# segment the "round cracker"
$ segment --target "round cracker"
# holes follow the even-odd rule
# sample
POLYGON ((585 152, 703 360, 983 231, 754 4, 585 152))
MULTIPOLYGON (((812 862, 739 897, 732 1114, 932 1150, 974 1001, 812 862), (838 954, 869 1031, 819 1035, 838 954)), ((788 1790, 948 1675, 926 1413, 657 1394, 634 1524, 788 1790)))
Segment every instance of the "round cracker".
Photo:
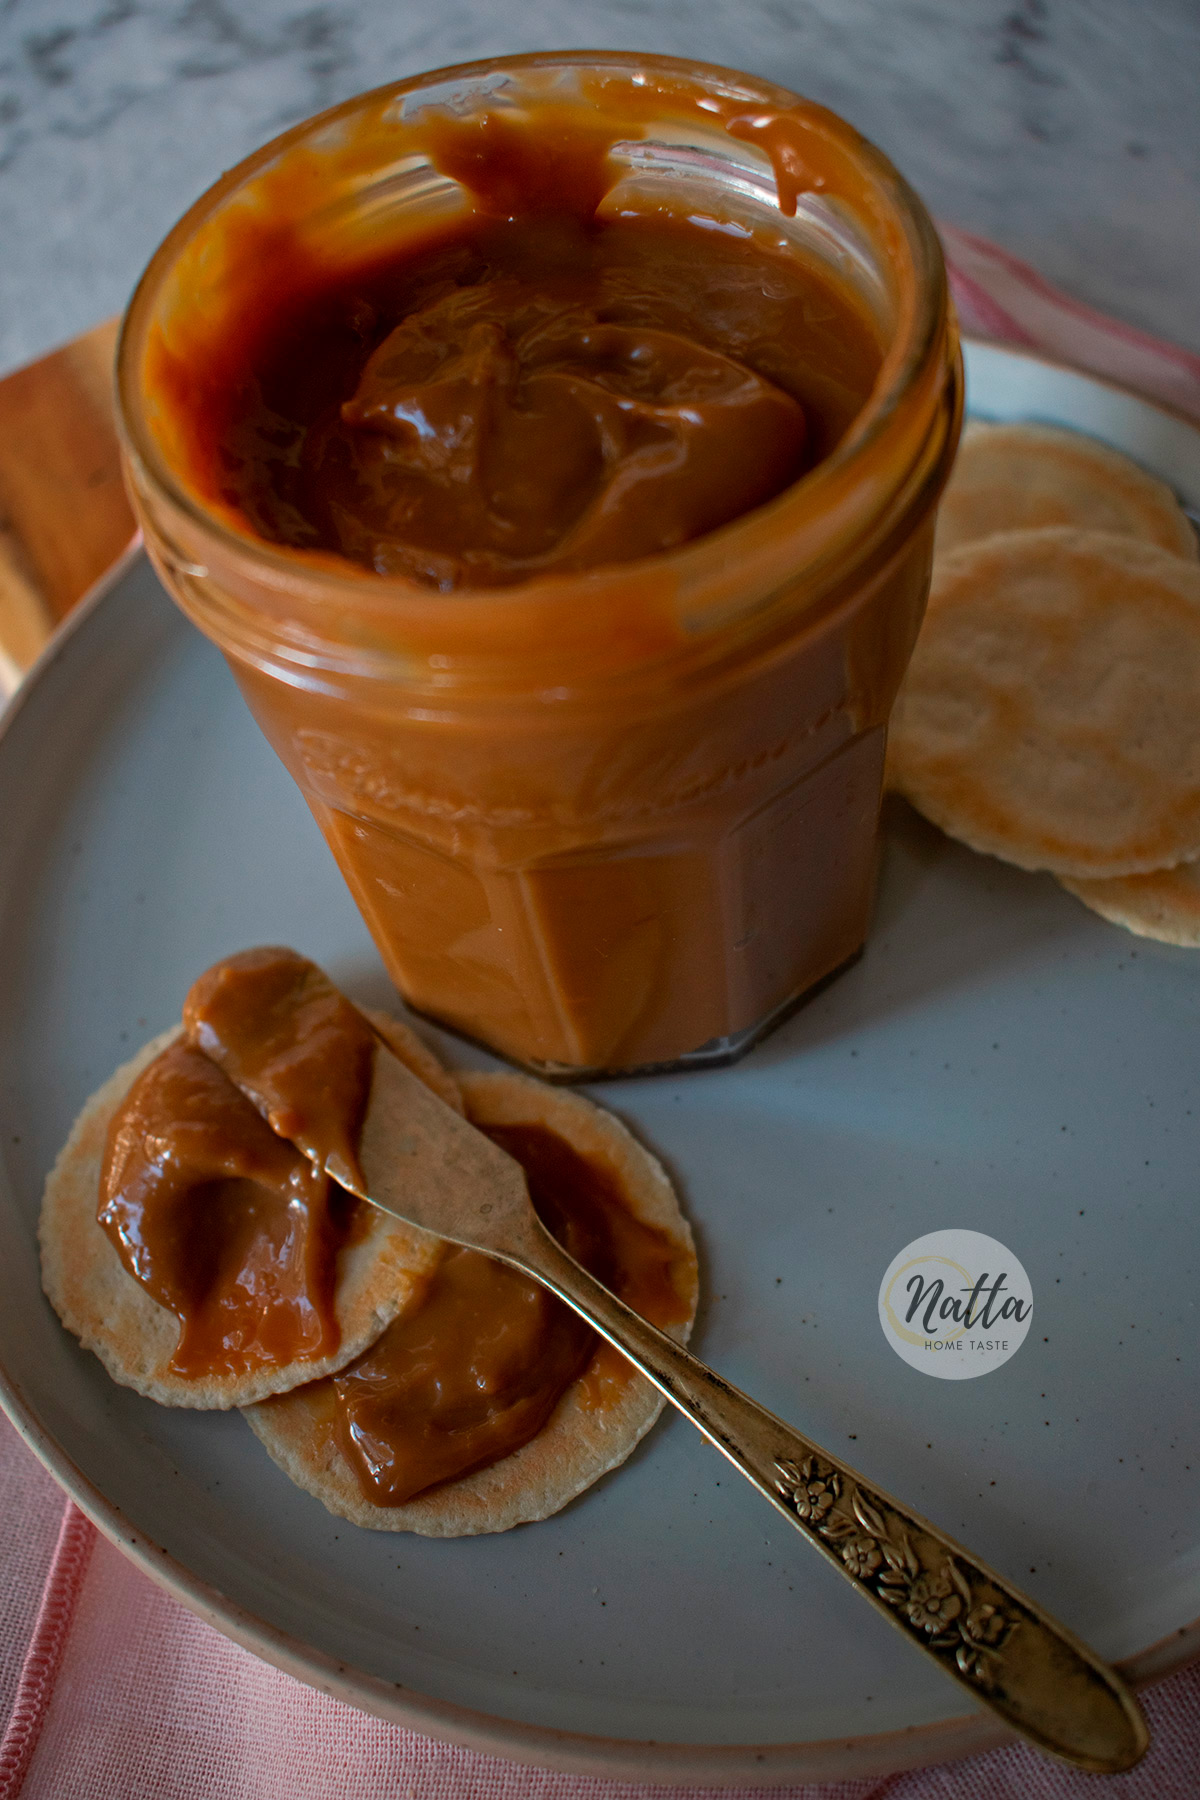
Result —
POLYGON ((1062 879, 1062 885, 1098 915, 1141 936, 1182 947, 1200 947, 1200 861, 1190 861, 1174 868, 1109 880, 1082 880, 1062 879))
MULTIPOLYGON (((323 1381, 247 1410, 245 1417, 274 1460, 299 1486, 322 1501, 328 1510, 361 1526, 444 1538, 496 1532, 551 1516, 624 1461, 656 1421, 665 1402, 661 1394, 609 1345, 601 1344, 584 1375, 570 1385, 539 1434, 509 1456, 460 1480, 445 1483, 401 1506, 387 1509, 368 1502, 336 1439, 333 1383, 323 1381)), ((671 1183, 661 1165, 615 1117, 578 1094, 511 1072, 460 1074, 468 1116, 481 1124, 540 1124, 559 1134, 583 1155, 611 1167, 637 1219, 668 1234, 678 1251, 677 1277, 687 1318, 663 1327, 683 1343, 690 1335, 699 1295, 698 1267, 692 1234, 671 1183)))
POLYGON ((1200 566, 1130 538, 1055 528, 998 535, 942 558, 934 574, 933 598, 892 718, 889 780, 932 822, 973 848, 1028 868, 1078 878, 1110 878, 1173 865, 1200 855, 1200 566))
POLYGON ((1168 486, 1117 451, 1075 431, 1030 424, 988 424, 972 420, 963 434, 952 474, 939 508, 936 547, 939 556, 1004 531, 1065 526, 1133 537, 1194 561, 1200 558, 1200 539, 1168 486))
MULTIPOLYGON (((183 1030, 177 1026, 154 1039, 110 1077, 85 1104, 47 1180, 39 1222, 43 1288, 63 1323, 100 1360, 115 1381, 165 1405, 206 1409, 238 1408, 339 1370, 369 1347, 408 1301, 444 1252, 436 1240, 373 1211, 366 1232, 340 1253, 334 1310, 343 1335, 337 1353, 237 1375, 183 1376, 169 1366, 181 1332, 176 1316, 158 1304, 128 1271, 96 1216, 101 1174, 109 1124, 135 1079, 183 1030)), ((458 1111, 463 1106, 454 1080, 410 1029, 373 1012, 370 1017, 395 1053, 458 1111)))

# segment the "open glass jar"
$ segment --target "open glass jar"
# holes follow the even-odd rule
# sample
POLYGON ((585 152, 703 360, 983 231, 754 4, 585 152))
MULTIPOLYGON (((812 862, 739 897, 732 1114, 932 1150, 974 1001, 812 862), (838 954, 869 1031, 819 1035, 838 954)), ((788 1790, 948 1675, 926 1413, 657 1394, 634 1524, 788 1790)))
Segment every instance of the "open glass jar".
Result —
POLYGON ((961 412, 961 373, 940 248, 925 210, 887 160, 833 115, 767 83, 705 64, 603 53, 521 57, 445 70, 357 98, 276 140, 230 173, 184 217, 154 257, 128 311, 119 356, 119 398, 129 481, 152 559, 180 606, 222 649, 258 722, 306 796, 398 987, 413 1007, 537 1071, 567 1078, 714 1062, 740 1053, 862 945, 869 920, 887 719, 926 604, 935 505, 954 454, 961 412), (552 110, 563 137, 604 135, 612 181, 601 210, 666 212, 760 239, 820 269, 871 322, 880 346, 879 372, 864 407, 829 455, 770 502, 681 547, 631 561, 445 594, 413 580, 265 541, 196 472, 185 370, 218 369, 220 332, 272 277, 278 244, 334 265, 387 242, 406 243, 470 210, 471 197, 428 149, 438 121, 535 117, 552 110))

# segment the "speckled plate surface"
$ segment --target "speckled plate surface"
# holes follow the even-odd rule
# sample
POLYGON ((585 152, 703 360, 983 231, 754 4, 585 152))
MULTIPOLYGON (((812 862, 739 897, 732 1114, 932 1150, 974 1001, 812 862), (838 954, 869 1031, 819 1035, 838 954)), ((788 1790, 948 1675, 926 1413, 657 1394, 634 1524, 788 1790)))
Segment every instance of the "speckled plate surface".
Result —
MULTIPOLYGON (((367 1003, 388 994, 374 952, 302 803, 247 716, 219 657, 171 608, 145 562, 133 561, 58 640, 8 718, 0 748, 0 1358, 8 1409, 38 1454, 114 1541, 216 1626, 307 1681, 418 1729, 527 1761, 633 1778, 772 1782, 884 1770, 979 1749, 1000 1734, 808 1551, 681 1419, 666 1418, 625 1468, 554 1520, 503 1536, 446 1543, 355 1531, 287 1484, 238 1417, 167 1412, 116 1387, 61 1329, 40 1293, 33 1235, 42 1179, 82 1100, 134 1046, 173 1020, 189 979, 220 953, 258 941, 293 941, 367 1003)), ((968 1542, 1095 1644, 1145 1677, 1200 1649, 1200 1444, 1196 1443, 1200 955, 1138 941, 1087 912, 1053 883, 959 849, 899 807, 890 818, 876 923, 865 957, 735 1069, 615 1084, 600 1092, 677 1171, 701 1244, 707 1297, 696 1342, 706 1361, 968 1542), (878 1283, 895 1253, 922 1233, 957 1225, 991 1234, 1015 1251, 1034 1284, 1035 1326, 1010 1362, 976 1381, 929 1380, 892 1353, 876 1320, 878 1283)), ((975 346, 968 371, 976 411, 1075 423, 1129 450, 1200 502, 1200 438, 1190 426, 1129 396, 1023 356, 975 346)), ((450 1059, 482 1060, 446 1039, 450 1059)))

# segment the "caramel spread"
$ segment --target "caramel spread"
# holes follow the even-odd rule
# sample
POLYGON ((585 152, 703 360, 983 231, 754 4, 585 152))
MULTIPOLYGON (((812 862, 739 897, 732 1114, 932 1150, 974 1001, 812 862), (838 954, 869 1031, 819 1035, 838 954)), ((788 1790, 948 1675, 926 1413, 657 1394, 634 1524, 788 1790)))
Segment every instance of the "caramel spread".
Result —
MULTIPOLYGON (((360 1203, 317 1167, 344 1158, 352 1170, 370 1086, 374 1039, 370 1025, 314 965, 289 950, 268 947, 232 957, 201 975, 188 994, 183 1017, 190 1042, 174 1043, 134 1082, 110 1129, 98 1215, 130 1272, 182 1325, 172 1367, 194 1377, 334 1353, 340 1341, 334 1305, 338 1253, 353 1235, 360 1203)), ((571 1382, 593 1364, 600 1344, 589 1327, 544 1289, 478 1252, 450 1249, 419 1300, 334 1384, 340 1440, 368 1500, 394 1506, 433 1485, 500 1459, 536 1435, 571 1382)), ((538 1214, 572 1254, 644 1316, 665 1327, 686 1318, 670 1238, 633 1217, 614 1174, 541 1125, 486 1126, 489 1136, 522 1164, 538 1214)))
MULTIPOLYGON (((783 259, 739 244, 714 248, 694 226, 618 221, 586 229, 573 219, 479 223, 420 257, 401 255, 298 300, 251 353, 255 378, 224 435, 225 492, 266 538, 296 547, 333 549, 384 574, 403 574, 438 587, 484 586, 648 555, 699 536, 773 497, 805 468, 806 410, 786 388, 750 365, 754 355, 803 390, 803 361, 816 350, 811 330, 798 339, 796 356, 764 354, 765 314, 799 311, 815 297, 783 259)), ((809 395, 817 452, 844 426, 862 396, 850 391, 838 408, 809 395)))
POLYGON ((765 503, 831 450, 867 398, 881 355, 864 317, 812 265, 744 235, 726 235, 673 216, 602 218, 596 210, 614 176, 604 140, 577 137, 564 157, 562 134, 488 120, 484 127, 431 129, 430 154, 473 193, 478 211, 453 229, 343 269, 321 270, 300 252, 229 330, 220 382, 209 380, 194 431, 208 443, 209 483, 263 538, 298 549, 332 551, 384 574, 406 576, 441 589, 502 585, 535 575, 631 560, 679 546, 765 503))
POLYGON ((266 1124, 254 1107, 207 1056, 181 1041, 166 1049, 135 1082, 111 1124, 102 1174, 98 1218, 128 1269, 157 1302, 178 1317, 182 1331, 170 1365, 180 1375, 230 1374, 333 1354, 340 1339, 333 1307, 337 1252, 352 1228, 357 1203, 266 1124))
MULTIPOLYGON (((571 1382, 589 1368, 603 1348, 594 1331, 546 1290, 480 1253, 455 1248, 434 1275, 422 1302, 393 1323, 379 1341, 342 1375, 332 1378, 337 1408, 337 1436, 368 1502, 396 1507, 440 1481, 458 1478, 513 1452, 536 1436, 571 1382)), ((675 1277, 675 1254, 669 1237, 634 1218, 610 1169, 581 1155, 556 1133, 538 1125, 486 1126, 487 1135, 522 1164, 538 1214, 573 1256, 643 1316, 665 1328, 688 1316, 675 1277)))
POLYGON ((313 964, 288 949, 264 947, 219 962, 196 981, 184 1002, 185 1043, 172 1044, 137 1080, 111 1123, 97 1215, 131 1273, 181 1321, 181 1335, 171 1363, 178 1374, 234 1373, 332 1355, 341 1339, 334 1307, 338 1252, 352 1236, 360 1203, 322 1171, 342 1159, 351 1171, 370 1088, 374 1035, 368 1023, 313 964))
POLYGON ((376 1036, 367 1021, 314 964, 287 948, 267 947, 242 953, 215 965, 193 984, 182 1011, 188 1039, 217 1065, 256 1106, 275 1133, 293 1143, 323 1169, 361 1187, 356 1151, 370 1091, 376 1036))

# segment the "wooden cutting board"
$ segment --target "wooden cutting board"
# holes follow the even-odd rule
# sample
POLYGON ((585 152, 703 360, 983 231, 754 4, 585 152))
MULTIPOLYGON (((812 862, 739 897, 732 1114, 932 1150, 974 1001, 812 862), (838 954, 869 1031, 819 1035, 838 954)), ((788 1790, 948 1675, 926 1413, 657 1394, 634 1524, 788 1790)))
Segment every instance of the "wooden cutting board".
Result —
POLYGON ((0 700, 40 651, 57 624, 130 543, 137 529, 123 487, 113 413, 112 372, 118 322, 107 322, 46 357, 0 380, 0 700))

